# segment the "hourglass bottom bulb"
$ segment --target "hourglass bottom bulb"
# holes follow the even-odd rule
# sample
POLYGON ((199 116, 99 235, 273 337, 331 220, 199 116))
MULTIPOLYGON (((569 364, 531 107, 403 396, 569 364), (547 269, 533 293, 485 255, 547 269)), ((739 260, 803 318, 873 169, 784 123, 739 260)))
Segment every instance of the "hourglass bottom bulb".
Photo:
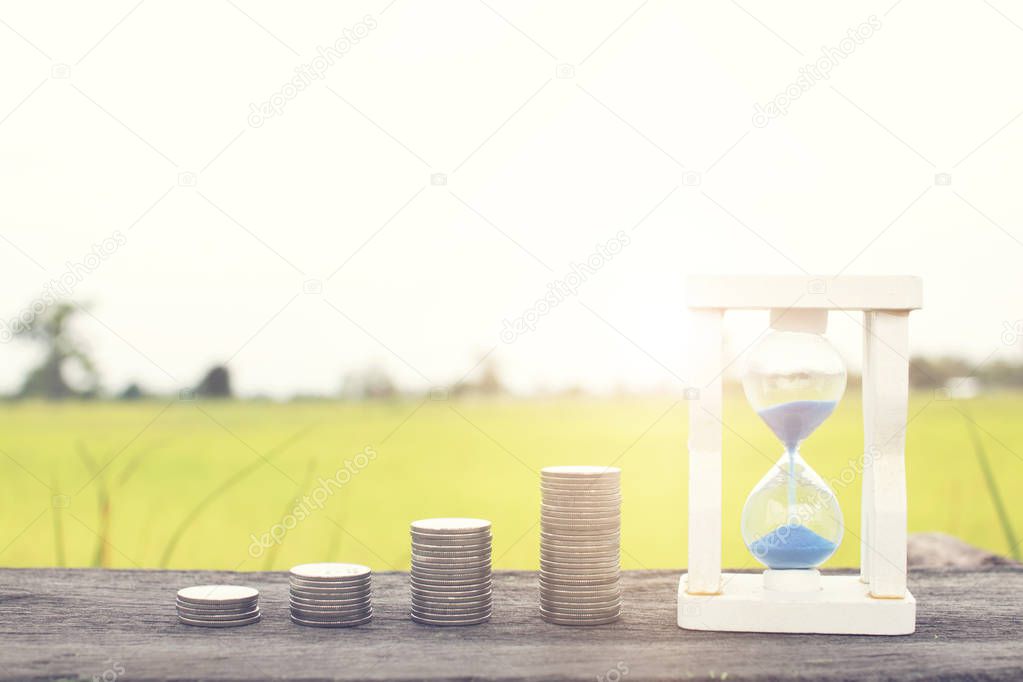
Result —
POLYGON ((822 563, 836 551, 838 545, 800 524, 782 526, 752 542, 749 548, 757 559, 772 569, 802 569, 815 567, 822 563))

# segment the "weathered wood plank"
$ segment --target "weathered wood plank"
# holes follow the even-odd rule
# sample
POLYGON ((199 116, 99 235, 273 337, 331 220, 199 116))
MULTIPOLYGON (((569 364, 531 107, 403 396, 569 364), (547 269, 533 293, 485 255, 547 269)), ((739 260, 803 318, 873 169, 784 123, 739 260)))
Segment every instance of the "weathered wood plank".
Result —
POLYGON ((466 628, 428 628, 408 621, 407 574, 387 573, 374 576, 376 615, 372 624, 351 630, 308 629, 290 624, 287 614, 287 576, 283 573, 249 573, 0 569, 0 679, 41 679, 88 677, 124 670, 119 679, 237 679, 260 678, 313 679, 618 679, 610 670, 628 670, 621 680, 714 678, 741 679, 1023 679, 1023 631, 1021 627, 1023 568, 1005 567, 982 572, 928 570, 911 572, 909 584, 919 602, 917 633, 896 638, 706 633, 680 630, 675 624, 675 594, 680 571, 630 572, 624 576, 626 614, 617 625, 590 628, 566 628, 543 623, 537 613, 536 573, 503 571, 495 576, 494 617, 490 624, 466 628), (178 587, 209 582, 235 582, 261 589, 264 621, 239 629, 207 630, 178 625, 174 613, 174 593, 178 587))

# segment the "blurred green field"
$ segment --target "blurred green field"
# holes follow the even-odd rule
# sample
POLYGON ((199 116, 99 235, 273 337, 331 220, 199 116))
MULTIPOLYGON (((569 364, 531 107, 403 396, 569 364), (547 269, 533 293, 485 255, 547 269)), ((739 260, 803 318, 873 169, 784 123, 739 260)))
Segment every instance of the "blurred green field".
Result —
MULTIPOLYGON (((7 404, 0 406, 0 565, 151 567, 265 570, 309 561, 340 560, 365 563, 378 570, 408 567, 408 522, 421 517, 458 515, 486 517, 494 522, 496 568, 536 568, 538 552, 539 467, 567 463, 615 464, 623 468, 623 565, 628 568, 680 568, 686 564, 686 403, 669 398, 632 400, 441 401, 382 403, 306 403, 186 402, 7 404), (295 499, 314 494, 321 487, 322 509, 306 504, 305 519, 297 520, 295 499), (281 543, 252 544, 291 514, 281 543), (349 460, 349 468, 327 492, 319 480, 333 477, 349 460), (170 541, 190 517, 176 545, 170 541)), ((958 404, 919 394, 912 398, 908 434, 909 530, 943 531, 999 553, 1009 553, 959 409, 968 408, 978 426, 1015 527, 1023 532, 1023 459, 1023 423, 1019 422, 1023 395, 997 395, 958 404)), ((747 494, 780 453, 781 447, 740 397, 726 401, 724 563, 732 567, 754 566, 739 533, 740 510, 747 494)), ((805 445, 804 456, 827 480, 840 479, 863 450, 859 401, 850 397, 805 445)), ((844 542, 829 566, 856 566, 859 552, 859 479, 835 488, 848 525, 844 542)))

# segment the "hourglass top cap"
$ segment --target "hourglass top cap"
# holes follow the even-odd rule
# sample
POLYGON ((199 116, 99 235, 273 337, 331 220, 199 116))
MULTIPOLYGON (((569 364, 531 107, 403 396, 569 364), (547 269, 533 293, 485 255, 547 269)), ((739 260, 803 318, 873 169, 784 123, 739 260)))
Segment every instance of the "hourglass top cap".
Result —
POLYGON ((823 275, 790 276, 786 275, 694 275, 686 278, 686 299, 689 308, 704 309, 826 309, 908 311, 922 308, 922 279, 914 276, 842 276, 834 277, 823 275))
POLYGON ((780 331, 800 332, 822 334, 826 331, 829 311, 821 309, 771 309, 770 314, 770 327, 775 330, 780 331))

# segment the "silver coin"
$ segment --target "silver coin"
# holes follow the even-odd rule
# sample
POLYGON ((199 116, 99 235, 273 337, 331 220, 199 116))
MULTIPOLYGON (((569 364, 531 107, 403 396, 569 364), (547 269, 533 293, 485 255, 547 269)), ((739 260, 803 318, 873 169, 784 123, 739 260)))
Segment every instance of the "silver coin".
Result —
POLYGON ((604 562, 599 564, 589 563, 590 564, 556 563, 541 561, 540 566, 541 572, 557 575, 558 574, 571 574, 603 573, 610 571, 620 571, 620 564, 617 562, 604 562))
POLYGON ((621 472, 620 468, 611 466, 589 465, 562 465, 545 467, 541 469, 541 476, 546 477, 568 477, 573 478, 587 476, 620 476, 621 472))
POLYGON ((565 513, 557 513, 543 512, 540 517, 541 521, 548 523, 555 523, 586 526, 599 526, 611 524, 620 524, 622 517, 618 512, 600 515, 584 515, 565 513))
POLYGON ((446 571, 440 570, 427 570, 420 568, 414 568, 410 573, 410 577, 428 581, 432 581, 444 583, 459 582, 467 581, 472 582, 486 581, 490 580, 492 576, 492 572, 488 566, 483 569, 460 570, 456 569, 446 571))
POLYGON ((289 599, 310 603, 312 605, 325 605, 336 604, 343 605, 349 603, 355 603, 371 599, 373 593, 369 591, 359 594, 347 595, 338 597, 324 596, 318 593, 312 596, 307 596, 301 593, 297 593, 293 590, 289 592, 289 599))
POLYGON ((462 542, 442 544, 438 544, 429 542, 419 542, 413 539, 412 542, 412 551, 427 552, 439 552, 443 554, 447 554, 451 552, 478 552, 490 549, 493 545, 490 538, 476 542, 462 542))
POLYGON ((464 570, 454 569, 445 571, 443 570, 427 570, 420 568, 414 568, 410 573, 410 577, 446 583, 450 582, 473 581, 482 581, 489 580, 492 576, 492 572, 488 566, 482 569, 474 569, 464 570))
POLYGON ((289 601, 289 605, 295 608, 312 610, 337 611, 358 610, 372 605, 372 600, 368 598, 362 600, 343 603, 324 602, 320 600, 313 602, 306 600, 299 600, 292 597, 289 601))
POLYGON ((489 532, 492 524, 488 520, 469 518, 450 518, 437 518, 420 520, 412 522, 411 531, 424 535, 435 534, 444 535, 489 532))
POLYGON ((584 497, 593 499, 621 497, 622 493, 620 483, 615 481, 565 481, 543 480, 540 485, 541 492, 545 498, 548 493, 554 496, 560 496, 580 498, 584 497))
POLYGON ((461 612, 426 609, 419 609, 413 604, 410 610, 411 616, 438 621, 455 621, 474 620, 485 617, 489 617, 492 613, 492 609, 489 607, 471 611, 459 611, 461 612))
POLYGON ((290 619, 296 624, 309 627, 332 628, 354 627, 368 623, 372 620, 372 613, 362 619, 345 621, 320 621, 303 619, 292 614, 290 619))
POLYGON ((554 602, 547 600, 540 600, 540 608, 555 616, 592 617, 602 618, 622 609, 622 603, 620 599, 604 604, 595 603, 589 604, 554 602))
POLYGON ((309 579, 291 575, 289 578, 289 584, 316 589, 350 589, 372 584, 372 579, 370 575, 341 579, 309 579))
POLYGON ((473 601, 466 600, 460 601, 438 600, 425 599, 421 597, 413 596, 410 603, 418 610, 423 611, 428 611, 436 609, 442 610, 452 608, 461 608, 467 610, 477 610, 484 607, 489 607, 492 603, 492 598, 488 595, 473 601))
POLYGON ((488 618, 492 613, 492 608, 486 608, 471 612, 452 612, 448 613, 441 611, 427 611, 416 609, 414 605, 411 610, 411 614, 414 618, 427 619, 432 621, 445 622, 475 620, 482 618, 488 618))
POLYGON ((426 601, 456 605, 463 603, 477 603, 483 601, 489 601, 492 597, 492 590, 488 588, 484 590, 465 594, 423 592, 420 590, 414 590, 410 591, 410 596, 412 600, 426 601))
POLYGON ((563 507, 556 510, 546 509, 542 508, 540 518, 549 518, 555 520, 580 520, 588 522, 593 521, 612 521, 622 519, 621 509, 617 508, 601 510, 592 510, 588 508, 584 511, 577 512, 563 507))
POLYGON ((335 602, 353 601, 368 598, 374 593, 370 590, 364 590, 349 592, 340 592, 336 593, 317 591, 315 592, 292 588, 289 592, 290 597, 308 600, 319 600, 335 602))
POLYGON ((478 587, 466 589, 458 585, 432 588, 419 585, 408 585, 413 594, 420 594, 425 596, 448 597, 474 597, 481 594, 489 594, 492 589, 490 582, 478 587))
POLYGON ((340 616, 352 613, 359 612, 372 608, 373 604, 372 600, 368 600, 363 602, 350 604, 326 606, 309 604, 301 602, 289 601, 289 608, 294 610, 305 611, 312 613, 334 614, 340 616))
POLYGON ((589 626, 610 624, 619 620, 621 616, 621 612, 613 613, 605 617, 599 618, 578 618, 546 613, 541 609, 541 616, 543 620, 549 623, 558 625, 581 626, 589 626))
POLYGON ((620 580, 621 574, 617 571, 610 571, 605 573, 577 574, 560 573, 556 574, 548 571, 545 571, 540 574, 540 579, 547 585, 568 585, 570 586, 578 584, 588 585, 595 584, 612 584, 620 580))
POLYGON ((548 547, 541 547, 540 557, 542 561, 548 561, 554 563, 588 562, 592 563, 620 561, 620 551, 614 548, 605 550, 578 550, 574 551, 570 549, 552 549, 548 547))
POLYGON ((259 597, 259 590, 249 587, 230 585, 202 585, 180 589, 177 593, 177 598, 181 601, 196 604, 230 604, 251 602, 259 597))
POLYGON ((223 606, 215 606, 194 604, 175 598, 174 603, 177 608, 195 612, 198 616, 208 612, 210 616, 215 616, 219 613, 226 615, 229 613, 243 613, 259 607, 259 601, 257 600, 223 606))
POLYGON ((487 549, 476 552, 463 552, 444 554, 428 554, 415 551, 411 553, 411 561, 418 562, 424 564, 434 564, 442 566, 478 563, 491 560, 492 553, 492 549, 487 549))
POLYGON ((410 576, 410 580, 413 584, 420 583, 426 586, 435 585, 445 587, 453 587, 461 585, 467 585, 490 584, 492 577, 491 572, 479 573, 459 574, 455 573, 442 575, 434 573, 413 572, 410 576))
POLYGON ((371 569, 367 566, 356 564, 324 562, 326 563, 310 563, 298 565, 290 569, 290 576, 307 581, 320 581, 339 582, 356 581, 367 578, 371 575, 371 569))
POLYGON ((238 627, 252 624, 258 622, 261 617, 257 612, 257 615, 245 619, 233 620, 198 620, 180 615, 178 615, 179 622, 191 626, 216 628, 231 627, 238 627))
POLYGON ((474 598, 486 595, 491 594, 492 586, 488 584, 476 586, 457 586, 447 590, 431 586, 415 585, 410 585, 410 594, 417 595, 429 598, 436 598, 440 599, 449 597, 470 598, 474 598))
POLYGON ((566 607, 573 608, 608 607, 612 605, 621 603, 622 599, 621 593, 604 595, 597 597, 586 595, 554 596, 541 590, 540 595, 540 601, 541 605, 560 605, 566 607))
POLYGON ((540 504, 571 505, 606 507, 621 506, 622 502, 622 492, 616 488, 580 488, 552 487, 544 485, 540 487, 540 504))
POLYGON ((367 582, 359 584, 345 585, 333 585, 325 583, 319 583, 315 584, 292 581, 289 584, 289 589, 297 589, 315 593, 329 594, 334 593, 338 594, 366 592, 372 590, 372 582, 367 582))
POLYGON ((586 571, 599 572, 605 572, 613 570, 620 570, 620 562, 612 559, 596 561, 592 560, 588 561, 577 560, 556 562, 545 559, 541 559, 540 566, 541 571, 550 573, 586 571))
POLYGON ((539 579, 540 586, 563 590, 567 588, 582 587, 616 585, 620 580, 620 576, 614 575, 590 579, 586 578, 551 576, 548 574, 541 573, 539 579))
POLYGON ((617 487, 573 486, 550 486, 544 483, 541 487, 541 504, 556 505, 605 506, 612 507, 622 505, 623 499, 621 492, 617 487))
POLYGON ((461 620, 440 620, 427 617, 419 616, 412 612, 411 619, 419 624, 435 626, 466 626, 482 624, 490 620, 491 614, 487 614, 478 618, 461 620))
POLYGON ((622 487, 620 478, 612 477, 558 477, 546 476, 541 478, 540 484, 541 488, 554 489, 583 489, 606 490, 618 490, 622 487))
POLYGON ((546 540, 554 544, 586 544, 617 543, 620 539, 620 531, 602 532, 598 534, 592 533, 572 533, 548 531, 541 529, 541 541, 546 540))
POLYGON ((493 537, 489 534, 477 536, 454 536, 450 537, 444 536, 412 536, 412 549, 423 549, 439 551, 458 551, 464 549, 480 549, 492 546, 493 537))
POLYGON ((451 546, 439 549, 432 549, 413 543, 411 554, 421 556, 445 558, 460 558, 484 555, 489 555, 492 551, 492 545, 488 543, 477 546, 451 546))
POLYGON ((477 583, 465 584, 452 584, 446 585, 432 584, 428 584, 418 581, 414 582, 410 582, 410 591, 418 592, 425 595, 448 596, 457 596, 459 595, 470 596, 477 594, 489 592, 492 588, 492 583, 489 581, 477 583))
POLYGON ((575 508, 566 507, 564 506, 552 507, 541 504, 541 518, 565 519, 604 520, 613 520, 621 518, 621 512, 619 507, 598 508, 589 506, 582 506, 575 508))
POLYGON ((587 524, 554 522, 544 519, 541 523, 541 532, 549 536, 560 535, 566 535, 575 538, 590 538, 594 537, 601 538, 621 533, 621 523, 607 524, 587 524))
POLYGON ((358 611, 342 612, 332 612, 312 611, 291 607, 290 614, 294 617, 307 621, 320 622, 344 622, 361 620, 371 615, 373 611, 372 608, 366 608, 358 611))
POLYGON ((579 535, 568 535, 550 532, 543 530, 540 535, 541 550, 548 550, 581 553, 590 552, 596 553, 601 552, 618 551, 620 547, 620 532, 615 532, 607 536, 579 535))
POLYGON ((539 584, 540 593, 551 599, 570 598, 582 598, 602 599, 623 594, 619 581, 608 584, 586 585, 551 585, 539 584))
POLYGON ((197 613, 180 608, 178 610, 178 616, 194 621, 242 621, 250 619, 260 615, 260 608, 254 608, 250 610, 239 613, 197 613))
POLYGON ((442 564, 424 563, 414 560, 411 566, 410 572, 421 575, 432 575, 438 577, 449 576, 453 577, 458 576, 463 576, 470 577, 480 575, 487 575, 491 570, 491 564, 489 560, 482 562, 474 562, 463 564, 442 564))

